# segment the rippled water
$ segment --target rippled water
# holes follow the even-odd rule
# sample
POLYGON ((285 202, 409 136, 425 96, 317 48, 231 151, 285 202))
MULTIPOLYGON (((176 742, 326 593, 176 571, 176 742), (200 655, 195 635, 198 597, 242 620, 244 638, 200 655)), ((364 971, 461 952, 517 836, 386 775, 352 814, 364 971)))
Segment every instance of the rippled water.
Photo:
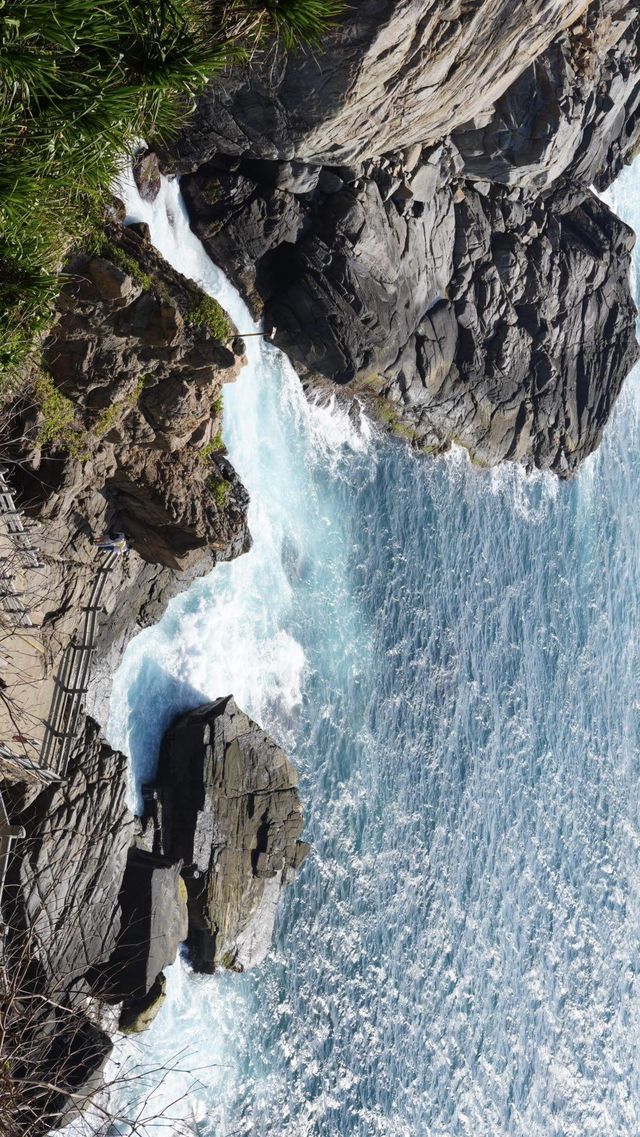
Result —
MULTIPOLYGON (((461 453, 426 462, 351 422, 339 408, 308 408, 286 360, 253 338, 251 366, 225 397, 225 434, 234 463, 251 492, 252 551, 174 600, 163 622, 134 641, 115 680, 111 739, 130 750, 137 780, 151 773, 163 727, 181 709, 229 692, 286 746, 298 768, 313 854, 283 904, 273 956, 253 974, 194 979, 182 962, 171 969, 168 1004, 134 1054, 150 1066, 187 1047, 178 1064, 197 1073, 198 1082, 176 1070, 165 1079, 148 1113, 187 1090, 189 1098, 168 1110, 201 1137, 414 1137, 635 1137, 640 1130, 639 665, 640 439, 639 375, 629 380, 601 448, 570 485, 510 468, 479 474, 461 453)), ((251 324, 243 306, 188 232, 174 183, 151 211, 130 194, 131 209, 152 222, 154 240, 175 263, 221 297, 244 332, 251 324)), ((619 213, 640 220, 637 174, 627 171, 613 194, 619 213)))

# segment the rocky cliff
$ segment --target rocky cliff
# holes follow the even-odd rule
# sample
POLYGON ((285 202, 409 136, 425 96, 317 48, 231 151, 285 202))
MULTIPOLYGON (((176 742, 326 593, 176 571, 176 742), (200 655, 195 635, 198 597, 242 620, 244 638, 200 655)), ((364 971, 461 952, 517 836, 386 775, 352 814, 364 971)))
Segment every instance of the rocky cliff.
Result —
POLYGON ((162 748, 157 785, 146 789, 147 813, 136 820, 127 807, 127 759, 103 743, 96 722, 83 716, 63 779, 38 792, 17 781, 2 786, 12 819, 27 833, 14 850, 4 891, 2 913, 7 926, 1 961, 13 990, 0 998, 5 1056, 19 1085, 38 1088, 37 1108, 17 1092, 10 1116, 15 1133, 44 1132, 63 1121, 95 1091, 112 1045, 105 1025, 135 1032, 148 1026, 163 1002, 165 985, 163 969, 174 962, 183 942, 195 970, 210 972, 222 967, 240 970, 261 961, 269 949, 280 892, 293 881, 309 847, 299 840, 303 825, 295 772, 283 752, 228 697, 182 716, 168 731, 162 748), (106 1017, 102 1005, 115 1007, 115 1019, 106 1017))
MULTIPOLYGON (((640 138, 640 14, 633 0, 362 0, 313 54, 270 51, 263 61, 212 82, 186 131, 160 156, 165 168, 180 172, 193 227, 291 356, 312 392, 333 383, 365 404, 394 434, 430 454, 459 442, 484 466, 509 458, 568 477, 597 445, 622 383, 638 354, 628 280, 633 236, 596 195, 633 156, 640 138)), ((82 713, 58 778, 43 782, 25 770, 39 748, 61 658, 75 637, 97 573, 96 537, 107 529, 126 532, 130 551, 114 563, 104 585, 87 708, 104 722, 113 669, 134 630, 158 618, 168 598, 197 575, 248 549, 247 495, 226 457, 220 433, 222 389, 242 367, 243 346, 218 308, 156 255, 142 225, 124 229, 116 207, 103 233, 73 257, 38 371, 6 410, 1 449, 20 503, 38 529, 41 565, 25 577, 24 601, 40 630, 3 641, 6 678, 30 692, 23 702, 1 699, 3 739, 25 749, 26 765, 0 754, 0 782, 11 817, 27 834, 12 858, 1 900, 8 933, 1 951, 14 986, 2 1007, 5 1051, 0 1062, 0 1109, 8 1060, 33 1094, 16 1105, 15 1131, 43 1132, 87 1098, 110 1049, 102 1007, 111 1007, 123 1028, 137 1030, 149 1022, 163 997, 165 968, 185 941, 194 968, 243 967, 260 958, 269 942, 277 898, 306 855, 295 774, 283 752, 226 697, 175 722, 164 742, 156 784, 146 789, 146 817, 135 820, 126 806, 126 761, 103 742, 97 721, 82 713)), ((150 197, 158 187, 154 158, 146 155, 138 169, 150 197)))
MULTIPOLYGON (((117 209, 91 252, 78 252, 67 265, 67 283, 57 303, 57 317, 42 347, 42 364, 5 412, 2 447, 11 486, 38 551, 21 572, 21 603, 29 619, 18 623, 4 605, 0 618, 3 659, 0 753, 0 962, 3 984, 0 994, 0 1110, 14 1134, 47 1132, 96 1094, 116 1024, 133 1031, 146 1027, 162 1003, 165 967, 174 962, 181 943, 194 945, 202 939, 192 897, 194 866, 180 850, 197 840, 200 855, 218 867, 206 910, 211 928, 224 925, 227 949, 207 956, 207 969, 241 963, 231 944, 259 935, 263 953, 268 949, 278 893, 300 864, 302 820, 294 773, 283 753, 227 699, 215 708, 219 744, 214 754, 228 772, 206 788, 207 810, 232 815, 233 776, 259 794, 273 781, 273 804, 264 799, 269 822, 257 823, 248 808, 233 815, 233 836, 245 852, 239 863, 218 857, 217 835, 185 814, 172 842, 154 832, 152 816, 135 820, 127 805, 127 759, 104 743, 98 722, 85 713, 89 704, 105 723, 112 675, 120 655, 136 629, 159 617, 169 597, 218 563, 248 550, 247 494, 227 458, 221 435, 223 384, 237 379, 245 350, 221 309, 154 253, 143 226, 123 228, 117 209), (129 550, 106 565, 94 542, 104 531, 125 532, 129 550), (73 716, 60 724, 55 717, 56 700, 78 688, 73 716), (4 807, 19 838, 5 865, 4 807), (86 618, 96 602, 96 631, 86 618), (261 899, 269 877, 269 904, 261 899)), ((185 753, 172 743, 172 769, 198 798, 196 742, 185 753)), ((0 538, 5 567, 17 549, 2 514, 0 538)), ((241 956, 245 966, 260 956, 255 947, 241 956)))
MULTIPOLYGON (((111 568, 102 598, 109 618, 100 622, 90 707, 105 722, 111 677, 123 648, 136 630, 159 618, 169 597, 218 563, 241 554, 251 544, 246 519, 248 496, 227 458, 221 436, 223 385, 236 379, 243 362, 242 349, 224 315, 192 284, 159 258, 141 230, 123 228, 117 217, 108 226, 97 252, 77 254, 68 265, 69 281, 59 297, 57 319, 43 346, 43 363, 3 417, 1 447, 19 503, 36 529, 42 567, 28 573, 22 586, 44 650, 21 655, 22 678, 37 681, 33 711, 46 712, 51 696, 51 681, 90 594, 100 559, 94 542, 107 530, 126 533, 130 551, 111 568)), ((38 727, 23 723, 21 732, 38 736, 38 727)))
POLYGON ((392 431, 429 453, 462 443, 479 464, 492 465, 506 457, 568 476, 597 445, 624 378, 636 360, 635 311, 628 284, 633 235, 589 189, 605 187, 633 153, 640 137, 640 13, 632 0, 594 0, 580 3, 423 0, 371 1, 350 10, 318 56, 269 59, 263 70, 211 85, 189 130, 163 158, 166 166, 185 171, 183 186, 194 229, 270 326, 311 387, 334 380, 361 398, 392 431))

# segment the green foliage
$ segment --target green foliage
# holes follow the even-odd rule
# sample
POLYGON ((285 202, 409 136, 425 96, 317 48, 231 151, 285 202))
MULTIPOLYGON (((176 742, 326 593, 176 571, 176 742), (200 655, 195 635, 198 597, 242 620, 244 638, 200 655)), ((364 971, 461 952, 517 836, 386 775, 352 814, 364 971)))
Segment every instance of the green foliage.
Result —
POLYGON ((263 22, 263 33, 267 35, 275 35, 286 49, 293 49, 305 44, 314 45, 331 29, 336 18, 344 11, 345 5, 341 0, 255 0, 249 6, 258 11, 263 22))
POLYGON ((150 374, 143 374, 138 380, 128 397, 128 401, 131 406, 137 405, 138 402, 144 390, 154 382, 154 376, 150 374))
POLYGON ((96 420, 92 428, 92 432, 98 439, 108 433, 119 423, 124 411, 136 406, 143 391, 152 379, 151 375, 143 375, 138 380, 130 392, 122 398, 112 403, 103 410, 96 420))
POLYGON ((193 325, 207 327, 216 340, 223 342, 230 338, 232 331, 230 321, 220 304, 213 298, 204 294, 201 299, 187 312, 185 319, 193 325))
POLYGON ((34 382, 34 395, 43 416, 43 421, 37 441, 42 448, 59 447, 74 457, 83 458, 87 456, 86 434, 76 423, 73 403, 57 389, 51 376, 40 371, 34 382))
POLYGON ((143 290, 148 291, 153 289, 153 283, 150 276, 142 270, 135 258, 128 254, 118 246, 107 244, 100 249, 100 254, 110 260, 129 274, 132 278, 143 290))
POLYGON ((393 435, 403 439, 408 442, 412 442, 415 435, 414 429, 409 425, 399 421, 393 423, 391 428, 393 435))
POLYGON ((123 406, 123 402, 119 401, 111 404, 102 411, 93 426, 92 431, 95 436, 99 438, 108 433, 118 424, 122 413, 123 406))
MULTIPOLYGON (((61 264, 72 246, 85 242, 97 251, 97 235, 113 183, 137 139, 165 139, 182 125, 199 91, 210 77, 237 58, 249 57, 255 48, 275 33, 286 46, 314 40, 342 6, 332 0, 119 0, 0 0, 0 371, 17 373, 26 360, 36 336, 45 330, 51 318, 51 302, 59 290, 61 264)), ((219 315, 212 316, 212 333, 223 339, 228 332, 219 315)))
POLYGON ((212 456, 221 452, 225 449, 222 437, 222 433, 218 431, 215 437, 202 447, 198 454, 198 459, 201 464, 207 464, 212 456))
POLYGON ((224 508, 228 501, 231 491, 231 483, 226 479, 213 473, 205 479, 205 484, 212 493, 219 508, 224 508))
POLYGON ((375 417, 381 422, 391 428, 397 421, 397 413, 395 408, 391 402, 383 398, 377 398, 374 405, 375 417))
POLYGON ((0 2, 0 367, 17 368, 24 362, 35 334, 46 326, 52 299, 59 289, 58 273, 62 258, 73 244, 82 241, 103 211, 111 183, 121 169, 125 155, 137 138, 167 135, 177 128, 204 82, 227 62, 234 47, 205 30, 205 8, 195 0, 13 0, 0 2))

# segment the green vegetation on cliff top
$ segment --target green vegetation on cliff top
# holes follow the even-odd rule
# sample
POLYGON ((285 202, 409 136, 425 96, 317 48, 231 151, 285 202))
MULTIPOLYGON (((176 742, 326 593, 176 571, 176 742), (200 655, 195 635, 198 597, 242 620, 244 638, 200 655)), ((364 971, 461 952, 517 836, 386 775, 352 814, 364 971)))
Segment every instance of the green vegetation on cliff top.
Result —
POLYGON ((207 328, 216 340, 225 341, 230 337, 232 330, 229 319, 220 304, 213 298, 207 295, 203 295, 196 305, 188 311, 185 318, 190 323, 196 326, 203 326, 207 328))
POLYGON ((204 82, 229 63, 247 57, 263 42, 276 34, 287 47, 315 40, 342 6, 334 0, 161 0, 0 0, 0 373, 15 374, 26 358, 36 335, 48 325, 51 303, 60 288, 59 273, 66 253, 100 226, 110 187, 137 139, 167 139, 183 122, 204 82))

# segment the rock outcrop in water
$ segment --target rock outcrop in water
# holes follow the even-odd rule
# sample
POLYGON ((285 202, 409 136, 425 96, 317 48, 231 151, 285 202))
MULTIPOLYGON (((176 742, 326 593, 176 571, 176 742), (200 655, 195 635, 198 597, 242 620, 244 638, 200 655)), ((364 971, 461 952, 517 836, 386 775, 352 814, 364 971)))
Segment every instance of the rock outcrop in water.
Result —
POLYGON ((281 889, 292 882, 310 847, 300 840, 303 824, 295 770, 282 750, 227 697, 182 716, 165 735, 153 794, 157 810, 158 844, 164 856, 184 862, 183 876, 188 890, 189 928, 187 943, 190 959, 196 971, 210 972, 221 966, 241 970, 261 962, 269 949, 281 889))
POLYGON ((185 943, 195 969, 210 972, 221 966, 237 970, 259 963, 269 950, 279 896, 304 861, 308 846, 299 840, 303 825, 295 771, 283 751, 227 697, 182 716, 167 732, 161 754, 157 785, 146 795, 151 812, 136 821, 126 806, 127 760, 104 743, 94 720, 84 717, 63 779, 37 792, 28 784, 2 785, 13 821, 23 826, 27 837, 15 847, 3 900, 3 914, 8 926, 5 961, 18 993, 9 1011, 3 1006, 3 1024, 14 1050, 28 1050, 34 1078, 48 1087, 39 1105, 43 1132, 64 1119, 99 1084, 102 1068, 111 1048, 101 1004, 116 1006, 121 1029, 137 1031, 150 1024, 164 997, 164 968, 174 962, 181 943, 185 943), (51 1043, 59 1033, 61 1046, 51 1043))
POLYGON ((567 476, 596 446, 623 381, 636 359, 635 310, 628 288, 632 235, 588 189, 593 182, 603 189, 632 152, 640 136, 640 13, 632 0, 515 5, 486 0, 470 4, 423 0, 390 3, 370 2, 351 11, 318 58, 290 58, 224 84, 212 84, 191 127, 164 163, 188 172, 182 182, 193 225, 211 254, 233 277, 312 387, 332 379, 365 401, 390 429, 420 449, 436 453, 458 441, 483 465, 511 458, 567 476))

